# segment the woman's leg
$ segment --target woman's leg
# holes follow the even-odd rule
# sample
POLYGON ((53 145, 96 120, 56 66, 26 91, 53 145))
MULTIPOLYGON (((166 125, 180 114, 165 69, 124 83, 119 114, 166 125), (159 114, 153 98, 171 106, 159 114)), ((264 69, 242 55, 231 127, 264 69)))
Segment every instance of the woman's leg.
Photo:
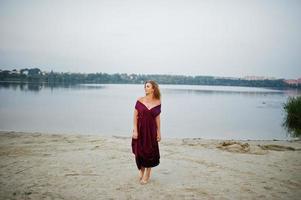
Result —
POLYGON ((149 181, 151 170, 151 168, 145 168, 145 172, 143 177, 141 181, 143 182, 141 183, 147 183, 148 179, 149 181))
POLYGON ((142 167, 141 168, 139 171, 139 175, 140 181, 142 179, 144 175, 145 169, 146 168, 142 167))

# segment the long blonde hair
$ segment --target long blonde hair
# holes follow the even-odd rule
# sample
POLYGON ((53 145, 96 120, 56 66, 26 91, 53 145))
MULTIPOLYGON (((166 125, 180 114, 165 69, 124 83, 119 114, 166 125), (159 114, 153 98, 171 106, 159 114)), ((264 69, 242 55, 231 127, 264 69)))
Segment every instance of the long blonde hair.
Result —
POLYGON ((145 88, 147 83, 150 83, 151 84, 153 89, 154 89, 154 93, 153 94, 154 98, 160 100, 161 98, 161 93, 159 87, 159 85, 153 80, 147 80, 146 82, 145 80, 144 87, 145 88))

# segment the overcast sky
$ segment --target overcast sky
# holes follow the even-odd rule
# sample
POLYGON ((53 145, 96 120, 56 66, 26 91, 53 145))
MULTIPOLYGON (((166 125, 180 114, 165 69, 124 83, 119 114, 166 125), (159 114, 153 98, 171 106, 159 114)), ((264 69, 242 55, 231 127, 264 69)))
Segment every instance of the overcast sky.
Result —
POLYGON ((301 76, 301 0, 294 0, 165 0, 139 0, 135 1, 129 0, 67 1, 44 0, 28 1, 0 0, 0 69, 18 69, 28 67, 38 67, 44 71, 77 72, 136 73, 151 74, 204 75, 240 77, 251 75, 281 78, 297 78, 301 76))

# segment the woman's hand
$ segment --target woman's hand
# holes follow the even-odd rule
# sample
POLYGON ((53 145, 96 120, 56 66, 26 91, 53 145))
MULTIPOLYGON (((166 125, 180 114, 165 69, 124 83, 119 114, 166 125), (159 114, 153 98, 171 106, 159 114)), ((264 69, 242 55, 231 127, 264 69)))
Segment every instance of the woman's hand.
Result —
POLYGON ((161 140, 161 132, 159 130, 157 133, 157 141, 160 142, 161 140))
POLYGON ((138 132, 133 130, 133 134, 132 137, 133 139, 137 139, 138 137, 138 132))

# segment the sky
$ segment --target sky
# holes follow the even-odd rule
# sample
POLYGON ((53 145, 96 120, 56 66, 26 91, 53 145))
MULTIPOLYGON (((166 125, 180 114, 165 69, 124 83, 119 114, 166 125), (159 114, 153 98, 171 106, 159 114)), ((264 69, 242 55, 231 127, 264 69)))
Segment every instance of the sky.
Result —
POLYGON ((16 69, 37 67, 44 71, 96 73, 95 72, 111 73, 162 74, 198 76, 203 75, 229 77, 262 76, 288 79, 301 77, 301 1, 297 0, 155 0, 148 1, 142 0, 100 0, 96 1, 58 0, 30 0, 24 1, 6 0, 0 0, 0 69, 16 69))

